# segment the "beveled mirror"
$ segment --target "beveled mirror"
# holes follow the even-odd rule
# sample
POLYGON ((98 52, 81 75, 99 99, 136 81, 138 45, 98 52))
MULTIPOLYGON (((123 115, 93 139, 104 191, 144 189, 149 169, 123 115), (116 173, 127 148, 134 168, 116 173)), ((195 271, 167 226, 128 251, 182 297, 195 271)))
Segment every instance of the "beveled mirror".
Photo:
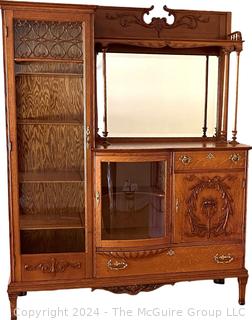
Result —
POLYGON ((113 53, 105 51, 97 54, 97 98, 99 135, 107 137, 214 137, 217 125, 218 68, 218 57, 201 55, 181 55, 138 53, 113 53))

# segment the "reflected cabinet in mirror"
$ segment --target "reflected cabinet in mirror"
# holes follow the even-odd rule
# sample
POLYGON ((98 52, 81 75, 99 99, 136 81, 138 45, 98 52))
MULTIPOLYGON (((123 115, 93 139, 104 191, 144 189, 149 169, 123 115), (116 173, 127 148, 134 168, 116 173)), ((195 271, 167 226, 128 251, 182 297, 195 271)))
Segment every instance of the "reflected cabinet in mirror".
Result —
POLYGON ((115 53, 106 52, 97 54, 97 94, 99 135, 111 137, 200 137, 204 136, 213 137, 216 131, 217 123, 218 70, 218 58, 214 56, 190 55, 115 53))

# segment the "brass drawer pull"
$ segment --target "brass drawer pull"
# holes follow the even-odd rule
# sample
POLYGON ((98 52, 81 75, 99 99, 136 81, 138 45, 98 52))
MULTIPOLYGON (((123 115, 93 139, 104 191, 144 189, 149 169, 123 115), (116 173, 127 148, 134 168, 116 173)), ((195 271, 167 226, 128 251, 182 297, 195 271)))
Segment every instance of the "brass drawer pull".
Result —
POLYGON ((128 266, 127 262, 125 260, 119 261, 117 261, 117 260, 113 262, 112 259, 110 259, 107 264, 108 268, 111 270, 123 270, 127 268, 128 266))
POLYGON ((178 212, 179 208, 179 200, 177 197, 176 202, 175 208, 176 214, 178 212))
POLYGON ((95 195, 96 199, 97 206, 99 206, 100 202, 100 193, 98 192, 96 192, 96 197, 95 195))
POLYGON ((175 255, 175 251, 173 249, 169 249, 167 253, 168 256, 174 256, 175 255))
POLYGON ((221 254, 216 254, 214 258, 215 262, 219 264, 227 264, 231 263, 234 259, 234 257, 229 254, 225 255, 221 254))
POLYGON ((239 161, 240 161, 241 157, 239 154, 235 153, 233 154, 228 158, 233 162, 236 163, 239 161))
POLYGON ((89 125, 86 129, 86 144, 88 150, 90 148, 91 136, 91 131, 89 125))
POLYGON ((179 158, 181 162, 185 165, 187 165, 191 163, 192 159, 190 156, 184 155, 179 158))
POLYGON ((213 160, 215 157, 213 153, 208 153, 207 157, 205 157, 209 160, 213 160))

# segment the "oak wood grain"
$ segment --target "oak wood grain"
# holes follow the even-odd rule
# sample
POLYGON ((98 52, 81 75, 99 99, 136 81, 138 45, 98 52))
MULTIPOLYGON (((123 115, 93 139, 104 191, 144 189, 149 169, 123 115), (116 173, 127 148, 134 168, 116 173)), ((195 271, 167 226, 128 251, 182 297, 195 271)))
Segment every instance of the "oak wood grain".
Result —
POLYGON ((58 74, 57 76, 53 75, 43 75, 16 75, 16 82, 17 104, 17 116, 19 119, 62 120, 83 120, 83 84, 81 75, 73 76, 58 74))
POLYGON ((63 183, 20 183, 20 198, 19 200, 21 213, 29 215, 44 215, 50 217, 50 215, 58 214, 59 215, 69 215, 72 211, 73 215, 78 214, 84 215, 84 184, 81 182, 67 182, 63 183))
POLYGON ((55 170, 82 170, 84 155, 84 136, 83 127, 80 125, 64 125, 60 126, 56 125, 20 125, 18 127, 19 169, 21 171, 32 171, 55 170))

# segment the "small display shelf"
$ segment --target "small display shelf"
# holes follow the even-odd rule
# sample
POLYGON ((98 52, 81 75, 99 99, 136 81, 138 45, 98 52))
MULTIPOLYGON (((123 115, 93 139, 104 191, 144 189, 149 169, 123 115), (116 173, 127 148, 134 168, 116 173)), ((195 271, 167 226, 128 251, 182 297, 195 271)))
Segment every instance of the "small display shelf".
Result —
POLYGON ((76 214, 70 213, 72 214, 68 214, 60 215, 62 214, 46 215, 48 216, 40 214, 33 215, 21 214, 20 217, 20 229, 23 230, 35 230, 58 229, 77 229, 84 228, 84 226, 82 218, 80 214, 78 213, 74 213, 76 214))
POLYGON ((31 172, 19 172, 19 182, 24 183, 41 183, 46 182, 44 183, 50 182, 54 183, 69 182, 83 182, 84 180, 84 172, 78 171, 45 171, 35 172, 29 171, 31 172))

